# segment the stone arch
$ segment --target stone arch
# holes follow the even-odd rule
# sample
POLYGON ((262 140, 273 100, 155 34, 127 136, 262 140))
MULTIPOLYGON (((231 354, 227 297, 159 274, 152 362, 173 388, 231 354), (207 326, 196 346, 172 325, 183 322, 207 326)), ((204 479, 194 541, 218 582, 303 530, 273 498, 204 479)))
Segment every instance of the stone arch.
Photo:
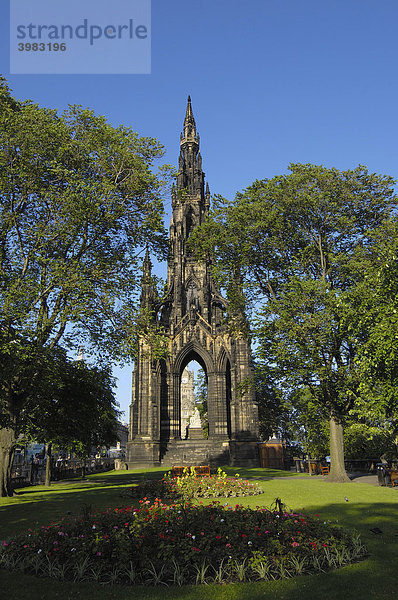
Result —
POLYGON ((194 273, 191 272, 188 276, 186 281, 185 284, 185 289, 188 289, 189 285, 193 283, 198 289, 198 291, 202 287, 198 277, 196 277, 194 273))
POLYGON ((158 438, 160 441, 160 455, 162 456, 165 447, 170 439, 171 433, 171 418, 168 401, 170 386, 170 381, 168 374, 170 371, 170 361, 167 357, 155 361, 154 369, 156 374, 156 402, 158 418, 158 428, 157 426, 158 438))
POLYGON ((208 351, 196 340, 190 340, 181 350, 177 356, 173 366, 173 412, 175 416, 173 431, 175 437, 178 437, 178 431, 180 431, 181 414, 180 413, 181 408, 180 387, 182 373, 184 369, 190 361, 194 360, 200 364, 206 374, 208 390, 208 409, 209 431, 209 438, 214 437, 217 431, 217 388, 217 376, 215 370, 215 365, 212 357, 208 351))
POLYGON ((218 395, 221 400, 219 407, 219 417, 221 422, 224 421, 224 430, 223 434, 231 438, 232 432, 232 386, 231 357, 225 346, 222 346, 217 357, 216 368, 218 384, 218 395))
POLYGON ((173 368, 174 372, 182 373, 183 370, 190 360, 196 360, 202 367, 206 371, 207 375, 214 372, 214 363, 213 359, 207 350, 195 340, 192 340, 185 345, 181 350, 177 356, 173 368))
POLYGON ((225 365, 227 360, 231 361, 231 358, 225 347, 226 346, 221 346, 217 359, 217 370, 221 371, 225 369, 225 365))

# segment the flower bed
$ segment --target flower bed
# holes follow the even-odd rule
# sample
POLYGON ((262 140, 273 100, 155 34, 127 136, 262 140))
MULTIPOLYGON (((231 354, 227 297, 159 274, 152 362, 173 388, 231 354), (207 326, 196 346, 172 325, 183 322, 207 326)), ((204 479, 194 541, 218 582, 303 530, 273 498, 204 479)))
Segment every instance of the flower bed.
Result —
POLYGON ((123 497, 138 498, 146 497, 152 500, 156 498, 161 498, 165 500, 184 501, 188 501, 199 498, 218 498, 241 497, 261 494, 263 491, 259 484, 240 479, 239 473, 233 477, 229 477, 219 468, 216 475, 206 476, 198 476, 193 468, 186 467, 180 477, 172 477, 170 473, 166 473, 162 480, 145 482, 137 486, 128 489, 123 492, 123 497))
POLYGON ((301 514, 280 510, 250 509, 237 505, 233 508, 214 502, 209 505, 166 505, 157 499, 153 504, 144 498, 137 509, 132 507, 111 509, 105 512, 87 515, 76 518, 64 518, 60 524, 52 524, 3 542, 0 551, 0 566, 40 575, 75 581, 92 580, 103 583, 156 585, 160 584, 175 585, 275 579, 336 568, 362 558, 366 554, 357 534, 301 514))

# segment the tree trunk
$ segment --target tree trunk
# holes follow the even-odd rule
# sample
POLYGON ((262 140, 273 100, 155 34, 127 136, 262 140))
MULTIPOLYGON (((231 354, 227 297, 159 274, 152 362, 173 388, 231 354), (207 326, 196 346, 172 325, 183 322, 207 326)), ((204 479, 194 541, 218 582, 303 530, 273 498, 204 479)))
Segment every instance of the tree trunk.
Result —
POLYGON ((11 479, 11 472, 16 443, 15 433, 13 429, 7 428, 2 428, 0 431, 0 497, 13 496, 13 491, 11 479))
POLYGON ((330 447, 331 467, 329 476, 327 477, 327 481, 331 482, 342 483, 350 482, 345 469, 344 460, 343 425, 331 414, 330 421, 330 447))
POLYGON ((51 484, 51 470, 52 448, 52 444, 51 442, 46 444, 45 448, 46 454, 46 463, 45 482, 45 486, 50 486, 51 484))

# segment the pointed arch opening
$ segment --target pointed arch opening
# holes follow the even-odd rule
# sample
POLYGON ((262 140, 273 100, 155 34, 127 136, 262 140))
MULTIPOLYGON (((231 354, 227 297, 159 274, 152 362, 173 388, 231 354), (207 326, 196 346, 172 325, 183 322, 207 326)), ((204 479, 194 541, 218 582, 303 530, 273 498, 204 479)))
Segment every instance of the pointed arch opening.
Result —
POLYGON ((226 401, 226 412, 227 428, 227 432, 228 438, 231 438, 232 431, 231 420, 231 404, 232 394, 231 371, 231 367, 229 359, 226 360, 225 377, 226 401))

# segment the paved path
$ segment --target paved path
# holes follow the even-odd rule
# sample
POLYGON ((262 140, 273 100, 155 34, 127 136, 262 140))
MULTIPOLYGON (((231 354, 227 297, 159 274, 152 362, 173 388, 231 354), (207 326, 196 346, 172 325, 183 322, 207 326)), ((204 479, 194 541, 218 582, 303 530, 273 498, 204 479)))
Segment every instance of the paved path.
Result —
POLYGON ((368 474, 360 473, 351 473, 353 474, 349 474, 349 475, 353 482, 358 483, 364 483, 377 486, 378 485, 378 479, 377 475, 368 474))

